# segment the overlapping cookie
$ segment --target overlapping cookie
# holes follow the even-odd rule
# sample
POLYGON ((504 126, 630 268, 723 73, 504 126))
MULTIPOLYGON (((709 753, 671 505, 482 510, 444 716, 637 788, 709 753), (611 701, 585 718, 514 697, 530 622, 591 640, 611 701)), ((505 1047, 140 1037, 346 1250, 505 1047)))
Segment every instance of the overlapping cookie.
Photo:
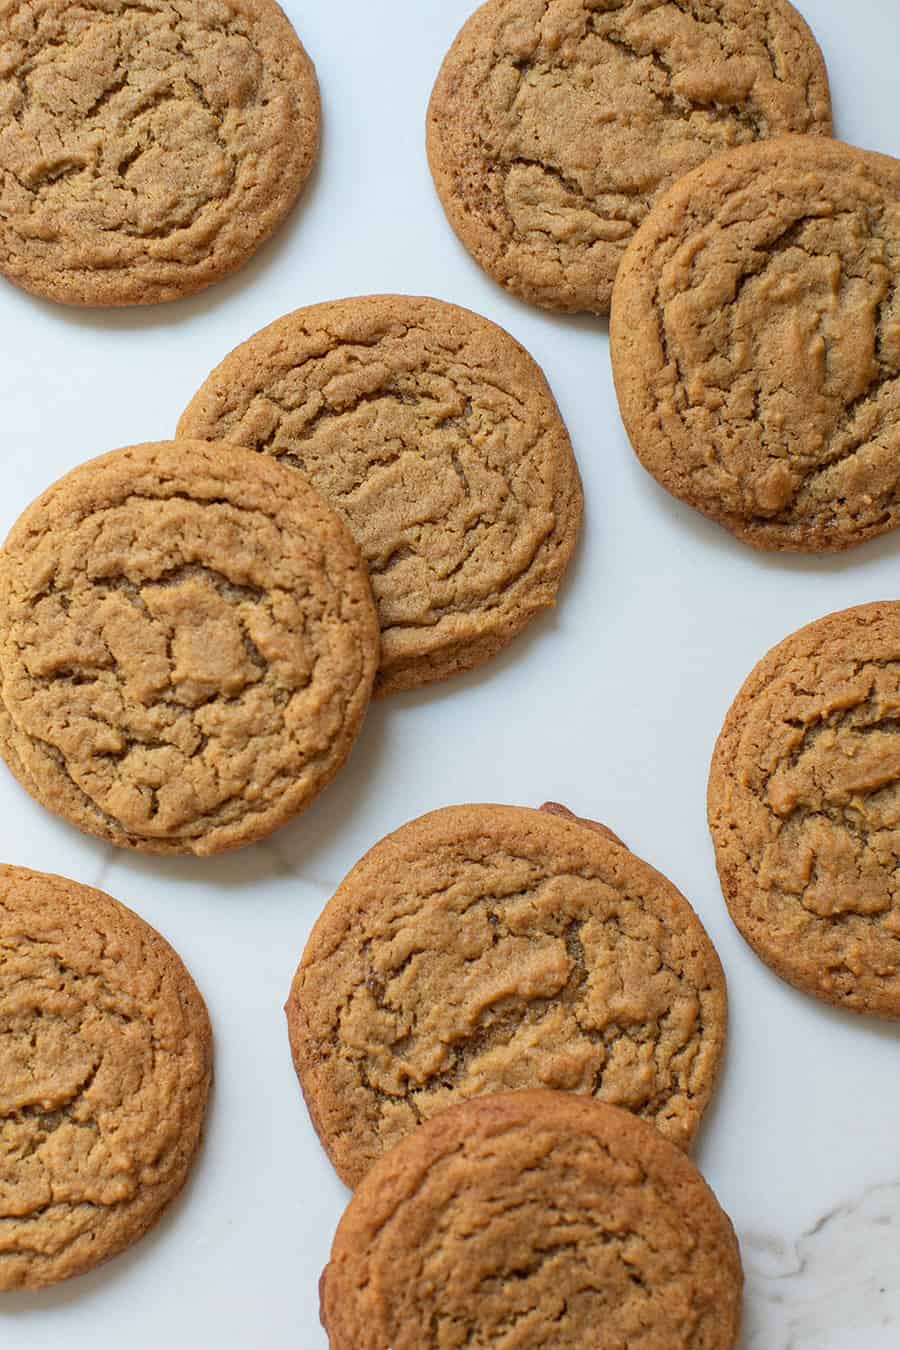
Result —
POLYGON ((747 146, 713 159, 679 181, 656 205, 629 248, 616 282, 611 328, 613 370, 623 419, 638 458, 666 489, 761 550, 840 551, 882 533, 900 522, 900 161, 819 137, 791 137, 747 146))
POLYGON ((493 278, 528 301, 554 309, 608 313, 614 277, 625 248, 658 195, 713 154, 738 145, 788 133, 831 135, 831 111, 827 77, 820 51, 805 21, 785 0, 591 0, 487 0, 465 24, 444 61, 431 98, 427 126, 428 156, 441 202, 459 239, 493 278))
POLYGON ((351 750, 367 707, 378 659, 378 629, 368 579, 355 543, 335 513, 300 476, 267 458, 236 447, 186 440, 131 447, 83 464, 46 491, 15 523, 0 557, 0 751, 19 780, 37 800, 87 832, 113 843, 151 853, 215 853, 259 840, 306 807, 338 771, 351 750))
POLYGON ((536 615, 553 603, 576 542, 582 514, 582 486, 565 427, 540 368, 511 336, 476 314, 432 299, 373 295, 319 305, 288 314, 236 349, 213 371, 180 420, 178 434, 241 443, 296 469, 325 496, 350 527, 368 564, 381 624, 381 662, 376 684, 378 693, 411 688, 478 665, 507 644, 536 615))
POLYGON ((338 1173, 355 1186, 377 1158, 416 1127, 459 1101, 500 1090, 539 1087, 563 1089, 629 1108, 682 1148, 691 1142, 714 1087, 724 1047, 727 1011, 724 976, 716 954, 695 912, 672 884, 604 831, 577 820, 531 809, 475 804, 435 811, 399 829, 375 846, 344 880, 313 929, 286 1006, 294 1062, 315 1127, 338 1173))
POLYGON ((377 1163, 358 1189, 341 1221, 321 1283, 321 1313, 332 1350, 412 1350, 441 1345, 665 1348, 669 1350, 731 1350, 739 1338, 743 1280, 739 1250, 730 1222, 692 1162, 648 1124, 621 1110, 561 1092, 526 1091, 481 1098, 455 1107, 423 1125, 377 1163))

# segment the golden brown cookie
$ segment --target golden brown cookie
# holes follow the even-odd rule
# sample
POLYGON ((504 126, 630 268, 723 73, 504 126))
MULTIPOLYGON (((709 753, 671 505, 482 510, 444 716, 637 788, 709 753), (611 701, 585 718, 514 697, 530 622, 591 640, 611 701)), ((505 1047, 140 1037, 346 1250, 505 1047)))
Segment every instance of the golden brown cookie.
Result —
POLYGON ((215 853, 259 840, 307 806, 346 760, 366 711, 378 658, 377 621, 360 552, 339 519, 298 474, 244 449, 185 440, 133 447, 85 463, 50 488, 18 519, 0 556, 0 750, 18 779, 37 800, 87 832, 119 845, 154 853, 215 853))
POLYGON ((542 1087, 566 1089, 628 1108, 646 1118, 679 1147, 690 1144, 714 1087, 723 1051, 727 1014, 725 983, 719 960, 696 914, 670 882, 622 846, 577 822, 521 807, 474 805, 437 810, 399 829, 375 846, 344 880, 313 929, 285 1007, 294 1062, 314 1125, 339 1175, 352 1187, 380 1156, 421 1123, 461 1100, 503 1090, 542 1087))
POLYGON ((462 243, 495 280, 526 300, 551 309, 608 314, 613 281, 625 248, 659 193, 712 155, 733 146, 791 132, 831 135, 831 111, 827 76, 819 48, 805 22, 785 0, 488 0, 465 24, 444 61, 431 98, 427 126, 428 157, 445 212, 462 243))
POLYGON ((486 1097, 448 1110, 416 1131, 376 1164, 356 1193, 340 1223, 321 1283, 321 1311, 331 1350, 435 1350, 439 1346, 543 1347, 569 1350, 731 1350, 740 1330, 743 1277, 739 1249, 730 1222, 694 1165, 649 1125, 622 1111, 560 1092, 528 1091, 486 1097))
POLYGON ((178 434, 237 442, 272 455, 305 475, 343 517, 359 543, 369 567, 382 630, 382 657, 375 692, 384 693, 417 686, 478 665, 508 643, 532 617, 553 603, 576 541, 582 513, 581 484, 566 430, 542 372, 523 348, 501 329, 469 311, 431 299, 387 295, 349 299, 299 310, 277 321, 233 351, 209 377, 182 417, 178 434))
POLYGON ((709 819, 723 892, 734 922, 759 956, 787 981, 824 1000, 858 1012, 900 1018, 900 602, 882 602, 838 612, 805 627, 775 647, 752 671, 729 711, 713 756, 708 793, 709 819))
POLYGON ((177 954, 153 928, 110 896, 64 878, 0 865, 0 1290, 41 1287, 85 1272, 130 1245, 152 1225, 184 1184, 200 1140, 212 1070, 211 1030, 203 999, 177 954))
POLYGON ((317 154, 320 116, 316 71, 284 14, 274 0, 112 0, 1 0, 0 23, 0 272, 27 290, 62 303, 94 306, 144 304, 177 299, 207 286, 239 267, 280 224, 306 181, 317 154))
POLYGON ((839 551, 888 530, 900 522, 900 161, 817 137, 796 137, 744 147, 707 163, 677 184, 656 206, 629 248, 616 282, 611 329, 613 369, 623 418, 638 458, 666 489, 761 550, 839 551))

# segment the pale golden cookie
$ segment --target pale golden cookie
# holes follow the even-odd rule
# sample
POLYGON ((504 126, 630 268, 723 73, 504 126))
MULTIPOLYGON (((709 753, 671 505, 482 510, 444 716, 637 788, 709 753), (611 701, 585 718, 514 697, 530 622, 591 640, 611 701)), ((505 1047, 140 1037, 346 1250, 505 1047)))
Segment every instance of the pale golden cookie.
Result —
POLYGON ((859 1012, 900 1018, 900 602, 881 602, 839 612, 806 626, 775 647, 755 668, 732 704, 716 746, 708 788, 709 819, 722 887, 732 918, 753 948, 782 978, 826 1001, 859 1012))
POLYGON ((793 137, 751 145, 711 160, 680 181, 655 207, 630 246, 616 281, 611 329, 613 371, 623 420, 636 453, 644 466, 667 490, 760 549, 818 552, 846 549, 893 527, 900 521, 900 161, 820 137, 793 137))
POLYGON ((37 1288, 87 1271, 134 1242, 156 1221, 184 1183, 200 1140, 212 1070, 211 1030, 204 1002, 178 955, 151 926, 107 895, 64 878, 4 865, 0 869, 0 1289, 37 1288))
POLYGON ((503 330, 470 311, 432 299, 386 295, 348 299, 299 310, 280 319, 237 348, 213 371, 180 420, 178 434, 236 442, 273 456, 309 479, 347 522, 368 563, 380 619, 382 650, 376 693, 412 688, 478 665, 505 646, 535 615, 553 604, 575 545, 583 511, 581 484, 567 432, 543 375, 528 353, 503 330))
POLYGON ((0 559, 0 752, 33 797, 83 830, 119 845, 154 853, 215 853, 259 840, 306 807, 339 769, 349 753, 366 711, 378 658, 378 630, 369 584, 357 547, 337 516, 301 477, 271 460, 243 449, 188 440, 131 447, 83 464, 44 493, 14 525, 0 559))
POLYGON ((507 1089, 561 1088, 616 1104, 643 1116, 681 1148, 690 1144, 714 1087, 723 1052, 727 1017, 725 983, 719 960, 697 916, 671 882, 592 826, 541 811, 497 805, 472 805, 437 810, 399 829, 376 845, 344 880, 313 929, 285 1007, 294 1061, 312 1120, 338 1173, 350 1186, 358 1183, 375 1160, 420 1124, 461 1100, 507 1089))
POLYGON ((730 1222, 695 1166, 650 1126, 621 1110, 560 1092, 527 1091, 482 1098, 451 1109, 421 1127, 377 1163, 354 1196, 339 1225, 321 1285, 321 1313, 332 1350, 424 1350, 469 1346, 551 1350, 732 1350, 740 1331, 743 1276, 738 1245, 730 1222))
POLYGON ((826 70, 816 41, 798 12, 783 0, 488 0, 465 24, 444 61, 431 98, 427 126, 428 157, 445 212, 462 243, 493 278, 527 301, 554 309, 608 313, 614 277, 625 248, 656 198, 686 172, 726 148, 786 133, 831 134, 831 110, 826 70))
POLYGON ((286 216, 308 176, 318 150, 320 110, 315 70, 283 11, 271 0, 17 0, 0 0, 0 272, 27 290, 62 303, 93 306, 145 304, 177 299, 215 282, 244 263, 286 216))

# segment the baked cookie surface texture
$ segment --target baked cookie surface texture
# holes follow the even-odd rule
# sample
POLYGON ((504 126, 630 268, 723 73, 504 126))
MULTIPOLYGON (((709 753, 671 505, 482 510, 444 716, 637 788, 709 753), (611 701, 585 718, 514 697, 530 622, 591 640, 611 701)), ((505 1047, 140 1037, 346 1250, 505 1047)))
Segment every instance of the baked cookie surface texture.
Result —
POLYGON ((439 197, 460 241, 493 278, 527 301, 554 309, 608 314, 614 277, 626 246, 658 195, 712 154, 761 138, 794 133, 831 135, 831 114, 827 75, 818 45, 801 16, 782 0, 489 0, 466 22, 445 59, 432 94, 427 123, 428 156, 439 197))
POLYGON ((894 527, 900 520, 900 162, 819 137, 792 137, 746 147, 710 161, 677 184, 656 206, 631 245, 616 282, 611 329, 612 362, 621 412, 634 449, 646 469, 669 491, 759 549, 820 552, 845 549, 894 527))
POLYGON ((738 1246, 729 1220, 694 1165, 651 1126, 625 1112, 565 1093, 530 1090, 482 1098, 447 1111, 418 1130, 372 1168, 341 1220, 321 1283, 322 1317, 332 1350, 424 1350, 467 1346, 567 1350, 731 1350, 739 1335, 743 1278, 738 1246))
POLYGON ((177 954, 153 928, 109 896, 66 879, 0 865, 0 1289, 37 1288, 85 1272, 134 1242, 154 1223, 184 1183, 200 1139, 212 1072, 211 1030, 203 999, 177 954))
POLYGON ((431 299, 374 295, 324 304, 289 313, 236 349, 213 371, 182 417, 178 434, 240 443, 296 468, 325 496, 350 527, 368 564, 381 625, 382 654, 376 693, 414 687, 478 665, 508 643, 538 612, 553 604, 576 541, 582 515, 582 490, 568 435, 543 374, 527 352, 503 330, 467 310, 431 299))
POLYGON ((726 991, 720 962, 696 914, 672 884, 622 846, 582 824, 525 808, 473 804, 436 811, 399 829, 375 846, 346 878, 317 921, 296 974, 286 1008, 294 1061, 314 1124, 338 1174, 355 1186, 377 1158, 417 1126, 458 1101, 504 1090, 544 1087, 569 1090, 622 1106, 643 1116, 680 1147, 690 1144, 715 1085, 726 1033, 726 991))
POLYGON ((0 7, 0 272, 27 290, 62 303, 95 306, 145 304, 176 299, 207 286, 240 266, 283 220, 306 181, 318 152, 320 113, 316 71, 284 14, 271 0, 2 0, 0 7))
POLYGON ((309 804, 346 760, 366 710, 378 657, 377 620, 359 551, 338 517, 296 473, 241 448, 182 441, 131 447, 82 465, 46 491, 15 523, 0 559, 0 750, 18 779, 37 800, 78 827, 113 843, 153 853, 215 853, 263 838, 309 804))
POLYGON ((825 1001, 859 1012, 900 1018, 900 636, 900 603, 885 601, 832 614, 800 630, 775 647, 751 673, 731 707, 716 746, 709 782, 708 811, 723 892, 734 922, 759 956, 787 981, 825 1001))

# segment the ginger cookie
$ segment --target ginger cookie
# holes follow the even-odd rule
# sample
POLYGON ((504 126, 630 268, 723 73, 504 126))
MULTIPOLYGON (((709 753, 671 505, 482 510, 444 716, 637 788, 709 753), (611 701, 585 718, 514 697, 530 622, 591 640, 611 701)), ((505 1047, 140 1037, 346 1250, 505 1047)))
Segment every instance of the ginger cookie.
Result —
POLYGON ((900 602, 883 602, 841 611, 808 625, 779 644, 754 668, 728 712, 713 758, 708 791, 709 819, 723 892, 734 922, 753 949, 778 975, 803 990, 840 1007, 887 1017, 900 1017, 900 602))
POLYGON ((177 299, 206 287, 242 265, 287 215, 310 172, 318 150, 320 111, 315 68, 275 0, 107 0, 3 0, 0 17, 0 273, 41 297, 69 304, 95 306, 148 304, 177 299))
POLYGON ((819 552, 845 549, 894 527, 900 520, 900 161, 817 137, 796 137, 744 147, 709 162, 684 179, 658 203, 629 248, 616 283, 611 331, 614 376, 625 427, 642 465, 669 491, 759 549, 819 552))
POLYGON ((83 464, 44 493, 14 525, 0 559, 0 750, 18 779, 37 800, 78 827, 112 843, 152 853, 215 853, 261 839, 307 806, 345 762, 366 711, 378 658, 377 622, 367 578, 355 544, 336 514, 296 473, 245 449, 185 441, 131 447, 83 464))
POLYGON ((526 1091, 481 1098, 446 1111, 417 1130, 377 1163, 352 1199, 338 1227, 321 1286, 321 1313, 332 1350, 420 1350, 440 1346, 501 1346, 626 1350, 732 1350, 740 1331, 743 1277, 739 1248, 730 1222, 695 1165, 648 1124, 619 1109, 560 1092, 526 1091))
POLYGON ((354 1187, 381 1155, 419 1125, 459 1101, 494 1092, 542 1087, 568 1090, 618 1105, 643 1116, 680 1147, 690 1144, 714 1087, 723 1051, 727 1016, 725 984, 720 962, 697 916, 675 887, 646 863, 596 830, 542 811, 495 805, 470 805, 435 811, 403 827, 376 845, 344 880, 313 929, 285 1007, 294 1062, 314 1125, 341 1179, 354 1187))
POLYGON ((816 40, 795 8, 781 0, 488 0, 465 24, 444 61, 432 95, 427 122, 428 157, 437 190, 451 224, 464 246, 496 281, 529 302, 556 310, 608 314, 613 282, 624 250, 656 198, 678 179, 711 156, 738 145, 788 133, 832 134, 828 78, 816 40))
POLYGON ((200 1140, 212 1070, 211 1029, 203 999, 177 954, 153 928, 108 895, 69 880, 10 866, 0 866, 0 1290, 38 1288, 85 1272, 130 1245, 150 1227, 183 1186, 200 1140))
POLYGON ((478 665, 508 643, 532 617, 553 604, 576 541, 582 513, 581 483, 566 430, 540 368, 512 337, 480 316, 432 299, 374 295, 313 306, 281 318, 232 352, 209 377, 180 420, 179 434, 240 443, 295 467, 327 498, 352 530, 368 564, 381 625, 382 656, 375 692, 384 693, 415 687, 478 665))

